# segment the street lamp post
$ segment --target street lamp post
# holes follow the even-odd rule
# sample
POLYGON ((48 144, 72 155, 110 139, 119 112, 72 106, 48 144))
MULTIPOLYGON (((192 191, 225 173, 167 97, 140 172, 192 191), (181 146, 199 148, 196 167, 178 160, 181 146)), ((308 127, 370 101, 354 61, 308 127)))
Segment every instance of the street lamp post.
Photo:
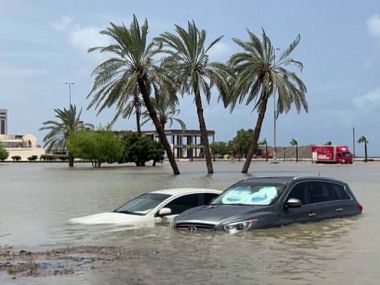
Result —
POLYGON ((68 85, 69 93, 69 106, 71 106, 71 85, 76 84, 73 82, 67 82, 64 84, 68 85))
POLYGON ((355 151, 355 142, 356 144, 355 135, 355 127, 352 128, 353 143, 353 157, 354 159, 356 154, 355 151))
MULTIPOLYGON (((274 126, 273 130, 274 134, 273 139, 274 146, 273 147, 273 158, 275 162, 276 160, 276 141, 276 121, 277 117, 276 106, 276 95, 277 94, 273 93, 274 103, 273 102, 274 106, 274 126)), ((280 50, 280 48, 274 48, 273 53, 274 51, 273 64, 274 65, 276 65, 276 50, 280 50)))
POLYGON ((274 133, 273 140, 274 144, 273 151, 273 159, 276 160, 276 121, 277 117, 276 106, 276 98, 275 94, 273 94, 274 102, 274 129, 273 127, 274 133))

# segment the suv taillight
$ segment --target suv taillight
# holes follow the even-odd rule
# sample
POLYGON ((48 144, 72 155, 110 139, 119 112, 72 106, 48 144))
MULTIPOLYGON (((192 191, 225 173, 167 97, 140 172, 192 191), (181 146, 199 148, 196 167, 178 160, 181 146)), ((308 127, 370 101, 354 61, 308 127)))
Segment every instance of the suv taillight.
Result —
POLYGON ((361 213, 363 211, 363 207, 359 202, 356 207, 359 211, 361 213))

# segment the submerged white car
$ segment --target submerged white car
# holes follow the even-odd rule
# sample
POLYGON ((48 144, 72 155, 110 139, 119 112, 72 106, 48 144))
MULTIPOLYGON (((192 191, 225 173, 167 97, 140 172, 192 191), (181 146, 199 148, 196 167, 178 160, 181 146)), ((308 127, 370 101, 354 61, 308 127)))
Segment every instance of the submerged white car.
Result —
POLYGON ((137 226, 151 226, 158 224, 171 223, 176 216, 186 210, 195 207, 209 204, 213 199, 219 195, 222 191, 214 189, 192 188, 177 188, 169 189, 159 190, 143 194, 133 199, 111 212, 107 212, 81 217, 69 219, 71 223, 75 223, 88 225, 111 224, 137 226))

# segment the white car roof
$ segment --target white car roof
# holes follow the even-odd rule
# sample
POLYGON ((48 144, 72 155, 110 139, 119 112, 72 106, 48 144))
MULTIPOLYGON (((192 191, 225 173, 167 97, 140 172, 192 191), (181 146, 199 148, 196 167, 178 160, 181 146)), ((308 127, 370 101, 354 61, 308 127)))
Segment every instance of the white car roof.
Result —
POLYGON ((204 188, 174 188, 170 189, 166 189, 158 190, 150 192, 151 193, 156 193, 172 195, 184 194, 199 193, 212 193, 219 194, 222 192, 221 190, 204 188))

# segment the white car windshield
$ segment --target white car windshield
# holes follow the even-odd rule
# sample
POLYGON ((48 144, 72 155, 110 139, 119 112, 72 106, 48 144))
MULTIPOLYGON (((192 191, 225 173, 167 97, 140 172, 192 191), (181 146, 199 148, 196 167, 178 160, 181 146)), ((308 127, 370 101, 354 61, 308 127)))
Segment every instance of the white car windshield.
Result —
POLYGON ((232 188, 227 190, 214 200, 212 204, 237 205, 269 205, 273 203, 279 196, 282 191, 282 187, 274 185, 237 185, 232 188))
POLYGON ((145 215, 160 204, 160 203, 172 195, 156 193, 146 193, 128 202, 115 210, 113 211, 119 213, 120 213, 140 215, 145 215))

